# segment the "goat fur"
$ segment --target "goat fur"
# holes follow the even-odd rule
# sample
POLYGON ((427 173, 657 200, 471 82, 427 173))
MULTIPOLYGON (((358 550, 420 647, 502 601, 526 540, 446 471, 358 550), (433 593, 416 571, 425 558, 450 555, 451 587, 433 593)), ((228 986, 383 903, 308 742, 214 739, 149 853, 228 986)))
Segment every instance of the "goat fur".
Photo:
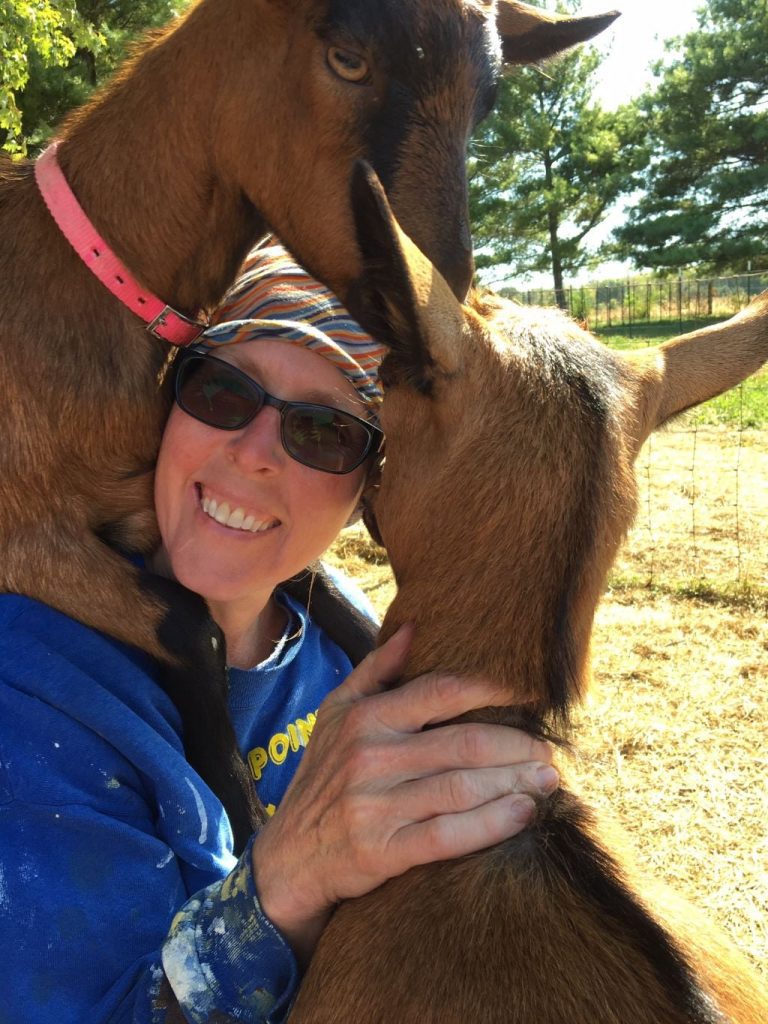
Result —
MULTIPOLYGON (((467 134, 490 107, 500 65, 494 3, 471 0, 200 0, 124 66, 111 83, 62 127, 59 162, 71 187, 97 230, 141 284, 183 313, 210 311, 225 293, 249 247, 268 229, 275 230, 299 260, 343 297, 360 271, 347 191, 353 162, 364 155, 379 169, 404 224, 463 295, 472 274, 464 168, 467 134), (368 66, 365 82, 349 82, 331 69, 331 54, 352 51, 368 66)), ((0 372, 4 387, 0 589, 33 597, 160 660, 162 683, 182 714, 185 746, 190 761, 226 804, 241 848, 258 815, 226 712, 223 647, 202 601, 135 567, 123 553, 151 551, 159 542, 152 504, 152 469, 171 397, 162 377, 169 349, 94 278, 59 232, 35 185, 32 163, 0 160, 0 372)), ((540 21, 545 37, 550 21, 516 3, 506 45, 514 56, 540 21)), ((554 26, 551 51, 596 31, 594 19, 554 26)))
MULTIPOLYGON (((463 716, 463 720, 506 723, 544 734, 568 735, 571 708, 588 684, 590 631, 601 586, 636 507, 633 462, 645 437, 672 416, 732 386, 759 368, 768 357, 768 291, 730 321, 681 337, 633 358, 609 350, 558 312, 526 309, 500 299, 475 297, 463 307, 428 261, 399 229, 373 176, 361 170, 354 185, 359 241, 366 267, 355 315, 391 349, 380 371, 385 389, 382 423, 387 439, 382 481, 370 511, 388 550, 398 590, 382 625, 382 638, 411 621, 416 633, 404 680, 425 672, 476 673, 498 684, 498 706, 463 716)), ((744 959, 711 925, 675 897, 642 884, 565 778, 559 791, 540 801, 536 820, 524 833, 476 855, 413 869, 366 896, 342 903, 320 941, 290 1018, 291 1024, 381 1023, 434 1024, 760 1024, 768 1019, 768 993, 744 959)))

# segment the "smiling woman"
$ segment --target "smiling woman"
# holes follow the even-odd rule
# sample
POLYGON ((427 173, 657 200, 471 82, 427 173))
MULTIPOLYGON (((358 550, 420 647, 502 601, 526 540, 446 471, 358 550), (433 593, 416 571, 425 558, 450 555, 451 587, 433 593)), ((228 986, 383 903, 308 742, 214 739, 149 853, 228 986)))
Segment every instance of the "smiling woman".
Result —
MULTIPOLYGON (((267 820, 256 835, 233 842, 231 808, 225 808, 186 758, 180 716, 158 683, 156 666, 140 653, 29 598, 0 594, 0 944, 11 989, 3 994, 6 1018, 36 1024, 241 1020, 281 1022, 297 991, 300 973, 339 900, 360 895, 416 864, 470 853, 519 831, 531 818, 534 796, 557 785, 548 747, 512 729, 471 723, 435 731, 424 726, 494 702, 497 686, 430 674, 390 693, 389 684, 402 673, 412 633, 407 626, 354 670, 345 651, 280 584, 317 558, 352 516, 380 449, 378 367, 384 351, 355 323, 333 295, 306 275, 281 249, 255 250, 200 348, 175 363, 175 404, 165 430, 156 473, 156 503, 163 542, 153 567, 204 598, 226 641, 229 669, 228 718, 267 820)), ((364 599, 338 581, 360 611, 364 599)))
MULTIPOLYGON (((285 446, 283 418, 301 408, 297 401, 320 395, 331 413, 336 406, 343 423, 361 408, 356 389, 334 365, 317 353, 278 340, 254 339, 228 349, 219 360, 197 356, 197 364, 209 360, 216 373, 236 367, 251 378, 296 403, 289 410, 258 406, 252 398, 251 418, 238 429, 224 431, 214 424, 219 402, 227 413, 231 408, 231 397, 218 381, 215 399, 198 403, 196 418, 188 414, 192 401, 204 394, 198 377, 188 377, 182 364, 183 384, 177 391, 186 411, 178 404, 170 415, 159 457, 156 478, 156 505, 163 542, 163 560, 178 581, 205 598, 227 638, 230 664, 248 668, 268 656, 286 621, 273 592, 281 582, 297 574, 330 545, 355 510, 369 468, 358 457, 348 473, 306 466, 285 446)), ((319 457, 335 460, 347 452, 333 423, 319 457)), ((364 444, 357 454, 365 457, 370 437, 361 429, 364 444)))

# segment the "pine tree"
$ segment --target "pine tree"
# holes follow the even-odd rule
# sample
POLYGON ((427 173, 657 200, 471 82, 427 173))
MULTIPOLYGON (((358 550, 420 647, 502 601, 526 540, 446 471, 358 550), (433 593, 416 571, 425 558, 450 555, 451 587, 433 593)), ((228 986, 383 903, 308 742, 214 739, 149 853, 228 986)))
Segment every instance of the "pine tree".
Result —
POLYGON ((764 0, 710 0, 699 13, 697 30, 668 46, 668 57, 655 68, 659 84, 641 100, 654 144, 645 179, 646 192, 632 210, 625 225, 616 232, 621 254, 631 257, 640 266, 658 269, 677 269, 692 265, 705 272, 740 271, 768 267, 768 46, 768 3, 764 0))
POLYGON ((572 51, 546 67, 518 69, 502 82, 494 115, 480 127, 470 150, 470 206, 479 268, 508 263, 516 275, 551 270, 558 304, 565 305, 563 279, 597 258, 586 249, 585 240, 602 221, 618 197, 633 188, 633 168, 623 157, 624 144, 637 131, 637 120, 629 108, 608 114, 593 99, 594 77, 601 58, 596 50, 584 47, 572 51))

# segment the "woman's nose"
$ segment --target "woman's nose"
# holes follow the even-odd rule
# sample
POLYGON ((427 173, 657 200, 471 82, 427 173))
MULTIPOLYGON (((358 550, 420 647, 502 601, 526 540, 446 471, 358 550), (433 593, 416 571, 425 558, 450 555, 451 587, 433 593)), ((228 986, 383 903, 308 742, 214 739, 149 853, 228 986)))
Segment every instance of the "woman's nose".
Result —
POLYGON ((282 468, 287 457, 282 445, 281 436, 281 419, 279 410, 264 406, 249 424, 240 430, 232 433, 227 442, 228 454, 242 472, 251 474, 256 473, 275 472, 282 468))

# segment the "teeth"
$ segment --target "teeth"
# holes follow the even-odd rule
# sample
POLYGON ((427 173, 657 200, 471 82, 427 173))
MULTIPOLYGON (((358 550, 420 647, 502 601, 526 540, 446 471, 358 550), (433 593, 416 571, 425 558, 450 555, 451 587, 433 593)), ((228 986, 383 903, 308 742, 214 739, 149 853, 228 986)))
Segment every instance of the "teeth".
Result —
POLYGON ((201 504, 203 511, 220 524, 231 528, 255 533, 264 531, 277 524, 273 518, 258 522, 253 514, 246 514, 242 507, 237 507, 231 510, 227 501, 217 503, 215 499, 206 497, 202 498, 201 504))

